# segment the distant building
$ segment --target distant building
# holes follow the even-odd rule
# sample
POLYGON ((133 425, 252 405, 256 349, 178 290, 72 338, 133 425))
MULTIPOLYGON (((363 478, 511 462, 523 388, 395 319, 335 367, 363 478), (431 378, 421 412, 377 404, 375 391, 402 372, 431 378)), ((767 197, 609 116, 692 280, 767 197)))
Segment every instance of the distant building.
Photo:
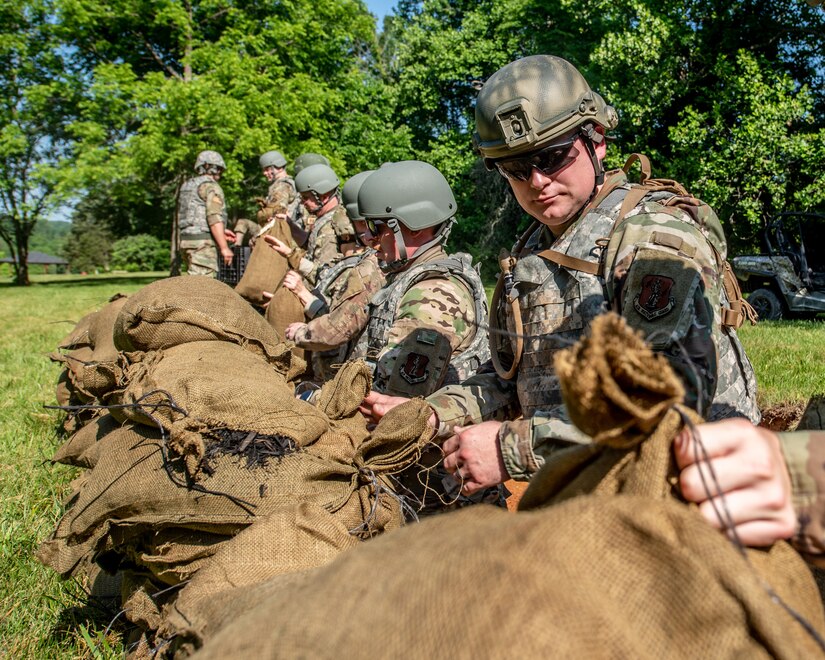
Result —
MULTIPOLYGON (((55 266, 56 272, 62 272, 68 265, 68 261, 61 257, 52 256, 42 252, 36 251, 30 251, 28 255, 27 264, 30 266, 42 266, 44 274, 49 272, 49 266, 55 266)), ((17 262, 16 258, 8 257, 0 258, 0 263, 12 264, 17 262)))

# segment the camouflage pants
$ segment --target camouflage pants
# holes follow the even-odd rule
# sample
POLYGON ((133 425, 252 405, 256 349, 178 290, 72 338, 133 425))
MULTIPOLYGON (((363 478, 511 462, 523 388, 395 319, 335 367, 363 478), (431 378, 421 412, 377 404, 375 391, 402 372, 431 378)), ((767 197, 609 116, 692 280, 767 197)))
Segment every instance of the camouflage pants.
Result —
POLYGON ((258 233, 261 229, 261 225, 251 220, 245 219, 239 219, 235 225, 233 230, 236 236, 235 246, 249 246, 251 241, 258 233))
POLYGON ((181 240, 180 247, 181 258, 187 267, 187 273, 191 275, 201 275, 216 278, 218 271, 218 254, 217 249, 213 241, 199 240, 193 241, 181 240))

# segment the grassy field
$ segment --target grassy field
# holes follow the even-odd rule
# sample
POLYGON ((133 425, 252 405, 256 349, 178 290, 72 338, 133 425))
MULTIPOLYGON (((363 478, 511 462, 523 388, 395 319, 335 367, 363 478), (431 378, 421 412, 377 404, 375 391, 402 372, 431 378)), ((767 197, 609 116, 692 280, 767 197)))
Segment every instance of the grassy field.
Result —
POLYGON ((131 293, 162 274, 139 276, 74 277, 70 276, 34 276, 35 284, 26 290, 0 284, 0 423, 0 611, 0 656, 11 658, 46 658, 123 657, 117 637, 109 633, 110 643, 102 643, 102 637, 111 616, 83 606, 83 584, 63 581, 36 561, 33 554, 39 542, 51 532, 61 512, 61 501, 76 469, 47 463, 59 443, 55 433, 58 411, 44 410, 44 405, 54 405, 54 385, 59 369, 46 356, 81 316, 99 308, 115 292, 131 293))
MULTIPOLYGON (((0 283, 0 422, 0 496, 2 500, 0 555, 0 656, 12 658, 112 658, 121 657, 123 650, 117 633, 104 634, 111 615, 84 608, 83 585, 63 581, 36 561, 33 554, 39 542, 50 534, 61 512, 60 502, 77 470, 47 463, 60 441, 55 434, 58 412, 43 409, 54 402, 54 385, 59 370, 46 356, 81 316, 102 306, 116 292, 131 293, 162 274, 94 277, 36 276, 34 286, 23 290, 0 283)), ((778 322, 743 328, 740 335, 756 368, 762 404, 802 403, 825 386, 825 322, 778 322)))

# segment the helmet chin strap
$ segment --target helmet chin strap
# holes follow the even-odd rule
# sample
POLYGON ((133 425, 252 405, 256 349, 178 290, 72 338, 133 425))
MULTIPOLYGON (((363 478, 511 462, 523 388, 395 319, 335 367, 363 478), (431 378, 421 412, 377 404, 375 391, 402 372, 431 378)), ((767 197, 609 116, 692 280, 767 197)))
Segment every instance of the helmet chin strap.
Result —
MULTIPOLYGON (((410 259, 407 252, 407 247, 404 240, 399 221, 395 218, 390 218, 387 222, 387 226, 391 228, 393 232, 396 245, 398 249, 399 258, 390 262, 384 262, 381 268, 382 271, 391 273, 400 271, 406 266, 410 259)), ((443 223, 431 240, 417 248, 416 252, 420 253, 425 251, 431 247, 445 242, 450 234, 455 219, 451 218, 443 223)))

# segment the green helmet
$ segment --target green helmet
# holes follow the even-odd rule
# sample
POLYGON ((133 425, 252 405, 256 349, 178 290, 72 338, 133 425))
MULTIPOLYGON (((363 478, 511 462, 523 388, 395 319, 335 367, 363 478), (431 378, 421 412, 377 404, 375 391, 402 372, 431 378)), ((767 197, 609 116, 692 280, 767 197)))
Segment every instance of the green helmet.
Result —
POLYGON ((494 160, 513 157, 538 150, 579 129, 589 140, 584 143, 600 142, 604 138, 593 129, 597 125, 608 131, 618 126, 618 117, 614 108, 606 104, 603 98, 591 89, 586 80, 573 65, 561 58, 548 55, 534 55, 513 62, 503 67, 486 81, 478 96, 475 111, 476 130, 473 136, 474 145, 483 157, 487 167, 492 169, 494 160))
POLYGON ((361 187, 368 176, 374 172, 374 170, 367 170, 350 177, 343 187, 341 192, 343 203, 350 220, 363 220, 363 216, 360 212, 358 205, 358 193, 361 187))
POLYGON ((328 165, 320 164, 316 164, 303 168, 294 179, 297 193, 307 193, 312 192, 319 196, 336 190, 339 186, 340 182, 336 174, 328 165))
POLYGON ((264 153, 259 159, 259 163, 262 170, 272 167, 281 168, 285 167, 287 162, 284 156, 278 151, 272 150, 264 153))
POLYGON ((194 168, 197 173, 213 173, 217 171, 222 171, 226 169, 225 163, 222 157, 217 151, 211 150, 204 150, 199 153, 195 163, 194 168))
POLYGON ((330 162, 325 156, 314 153, 305 153, 296 158, 293 167, 294 173, 297 175, 301 170, 311 165, 318 164, 322 164, 330 166, 330 162))
POLYGON ((451 188, 442 173, 435 167, 425 162, 412 160, 383 165, 365 180, 358 193, 357 202, 360 213, 368 220, 381 220, 392 229, 399 252, 400 259, 385 265, 385 270, 394 271, 403 268, 408 260, 406 247, 400 225, 414 231, 432 227, 439 227, 432 240, 419 247, 419 252, 447 240, 458 207, 451 188))
POLYGON ((451 188, 442 173, 433 166, 425 162, 412 160, 396 162, 381 167, 363 183, 358 193, 358 206, 361 213, 365 218, 380 219, 394 218, 410 230, 417 230, 442 224, 454 216, 457 211, 457 204, 451 188))

